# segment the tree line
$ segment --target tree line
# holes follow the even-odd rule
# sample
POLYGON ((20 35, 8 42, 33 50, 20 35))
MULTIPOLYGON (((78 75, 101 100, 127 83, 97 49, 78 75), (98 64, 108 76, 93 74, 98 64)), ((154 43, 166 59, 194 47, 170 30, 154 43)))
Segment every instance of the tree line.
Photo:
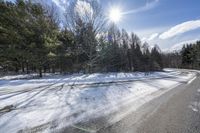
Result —
POLYGON ((134 33, 128 34, 126 30, 121 30, 115 25, 108 22, 102 12, 102 10, 97 1, 89 1, 90 7, 92 11, 82 7, 81 12, 78 12, 79 8, 75 0, 71 5, 67 7, 64 18, 65 22, 62 26, 58 12, 55 6, 51 5, 51 6, 35 2, 20 0, 16 0, 16 3, 0 1, 0 70, 6 73, 11 71, 28 73, 33 72, 38 72, 41 78, 43 73, 48 72, 56 73, 54 72, 66 73, 81 72, 85 73, 102 72, 133 71, 153 71, 162 70, 164 65, 162 60, 163 58, 161 51, 157 45, 151 49, 147 43, 142 43, 139 37, 134 33))
POLYGON ((200 68, 200 41, 195 42, 197 43, 184 44, 181 50, 179 51, 168 53, 166 53, 162 55, 163 60, 165 60, 164 67, 178 68, 195 69, 199 70, 200 68))

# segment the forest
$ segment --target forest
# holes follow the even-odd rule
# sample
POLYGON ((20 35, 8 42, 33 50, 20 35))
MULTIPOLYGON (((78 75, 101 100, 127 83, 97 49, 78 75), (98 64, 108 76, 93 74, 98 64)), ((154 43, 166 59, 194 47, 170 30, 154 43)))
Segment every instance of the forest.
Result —
POLYGON ((153 71, 161 71, 164 67, 187 68, 191 68, 200 69, 200 41, 195 44, 185 45, 182 50, 174 53, 163 53, 156 44, 152 49, 147 42, 142 42, 138 36, 134 32, 130 33, 123 29, 119 29, 114 23, 110 23, 104 15, 100 6, 97 2, 93 1, 90 2, 93 11, 89 13, 88 9, 82 9, 80 14, 79 9, 75 3, 70 4, 63 17, 64 23, 60 18, 58 11, 53 5, 46 5, 39 2, 34 2, 28 1, 18 0, 14 3, 1 1, 0 4, 0 73, 8 73, 12 72, 17 73, 32 73, 37 72, 41 78, 42 74, 47 72, 52 73, 58 72, 62 74, 69 73, 76 73, 80 72, 84 73, 105 72, 117 72, 121 71, 125 72, 140 71, 146 72, 153 71))
POLYGON ((184 44, 181 50, 169 53, 162 54, 163 61, 164 59, 165 61, 164 66, 166 67, 177 68, 194 69, 200 70, 200 41, 198 41, 195 43, 184 44))

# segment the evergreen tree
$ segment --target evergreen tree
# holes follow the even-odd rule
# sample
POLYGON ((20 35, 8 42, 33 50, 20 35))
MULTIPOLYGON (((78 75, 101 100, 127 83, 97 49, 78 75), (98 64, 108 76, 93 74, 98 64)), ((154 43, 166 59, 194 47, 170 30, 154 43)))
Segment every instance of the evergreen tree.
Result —
MULTIPOLYGON (((66 14, 66 25, 59 27, 60 23, 56 9, 52 6, 47 6, 40 2, 36 3, 30 1, 18 0, 14 3, 10 2, 0 2, 0 67, 8 72, 12 71, 19 72, 38 72, 41 78, 43 72, 58 72, 62 73, 69 72, 80 72, 80 71, 89 73, 94 72, 123 71, 144 71, 161 70, 163 67, 162 59, 165 57, 169 60, 171 56, 163 56, 161 59, 161 51, 157 46, 150 50, 147 43, 142 44, 138 36, 132 32, 130 36, 124 29, 120 30, 113 24, 107 27, 105 25, 105 18, 102 14, 97 2, 92 1, 88 1, 94 11, 92 12, 85 10, 81 13, 77 11, 77 7, 76 2, 72 2, 73 4, 69 6, 70 14, 66 14)), ((183 57, 185 66, 195 67, 199 67, 199 43, 193 46, 188 46, 182 50, 183 57)))
POLYGON ((151 56, 153 60, 152 59, 153 64, 153 68, 156 70, 162 70, 163 68, 163 63, 162 59, 161 52, 160 48, 156 45, 152 48, 151 52, 151 56))

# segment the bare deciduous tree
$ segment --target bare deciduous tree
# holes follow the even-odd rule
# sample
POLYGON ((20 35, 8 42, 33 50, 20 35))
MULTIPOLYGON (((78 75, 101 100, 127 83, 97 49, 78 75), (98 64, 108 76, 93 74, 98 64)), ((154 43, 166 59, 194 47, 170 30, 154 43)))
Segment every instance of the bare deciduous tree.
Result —
POLYGON ((98 60, 97 47, 98 44, 97 40, 97 36, 103 32, 105 24, 106 24, 106 20, 104 16, 101 8, 98 2, 96 1, 81 1, 77 0, 69 5, 66 11, 66 16, 65 14, 66 21, 66 25, 69 30, 75 34, 76 38, 76 47, 77 45, 75 52, 77 55, 77 63, 79 60, 79 55, 84 55, 85 59, 83 59, 85 62, 86 67, 88 72, 91 72, 91 68, 95 65, 97 58, 98 60))

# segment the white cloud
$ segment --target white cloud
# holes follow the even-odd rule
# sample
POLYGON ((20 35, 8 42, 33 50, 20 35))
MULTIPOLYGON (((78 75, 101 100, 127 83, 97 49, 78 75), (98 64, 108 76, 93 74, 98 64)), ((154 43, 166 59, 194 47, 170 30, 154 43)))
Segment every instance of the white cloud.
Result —
POLYGON ((162 39, 167 39, 175 36, 178 35, 182 34, 189 31, 194 30, 198 28, 200 28, 200 20, 191 20, 193 21, 188 21, 177 25, 171 28, 165 32, 160 35, 159 38, 162 39))
POLYGON ((144 43, 144 42, 148 42, 153 40, 159 36, 159 33, 154 33, 152 34, 148 37, 142 37, 141 41, 144 43))
POLYGON ((142 44, 143 43, 147 41, 147 38, 146 37, 142 37, 141 42, 142 40, 142 44))
POLYGON ((157 33, 155 33, 151 35, 148 39, 148 41, 154 40, 157 36, 158 37, 159 34, 157 33))
POLYGON ((123 13, 124 14, 128 14, 141 12, 149 10, 153 8, 158 4, 159 0, 152 0, 151 2, 147 1, 145 5, 137 9, 130 10, 123 13))
POLYGON ((200 39, 192 39, 194 40, 189 40, 180 42, 174 45, 170 48, 169 47, 169 51, 172 51, 179 50, 184 46, 182 45, 194 43, 198 41, 200 39))

